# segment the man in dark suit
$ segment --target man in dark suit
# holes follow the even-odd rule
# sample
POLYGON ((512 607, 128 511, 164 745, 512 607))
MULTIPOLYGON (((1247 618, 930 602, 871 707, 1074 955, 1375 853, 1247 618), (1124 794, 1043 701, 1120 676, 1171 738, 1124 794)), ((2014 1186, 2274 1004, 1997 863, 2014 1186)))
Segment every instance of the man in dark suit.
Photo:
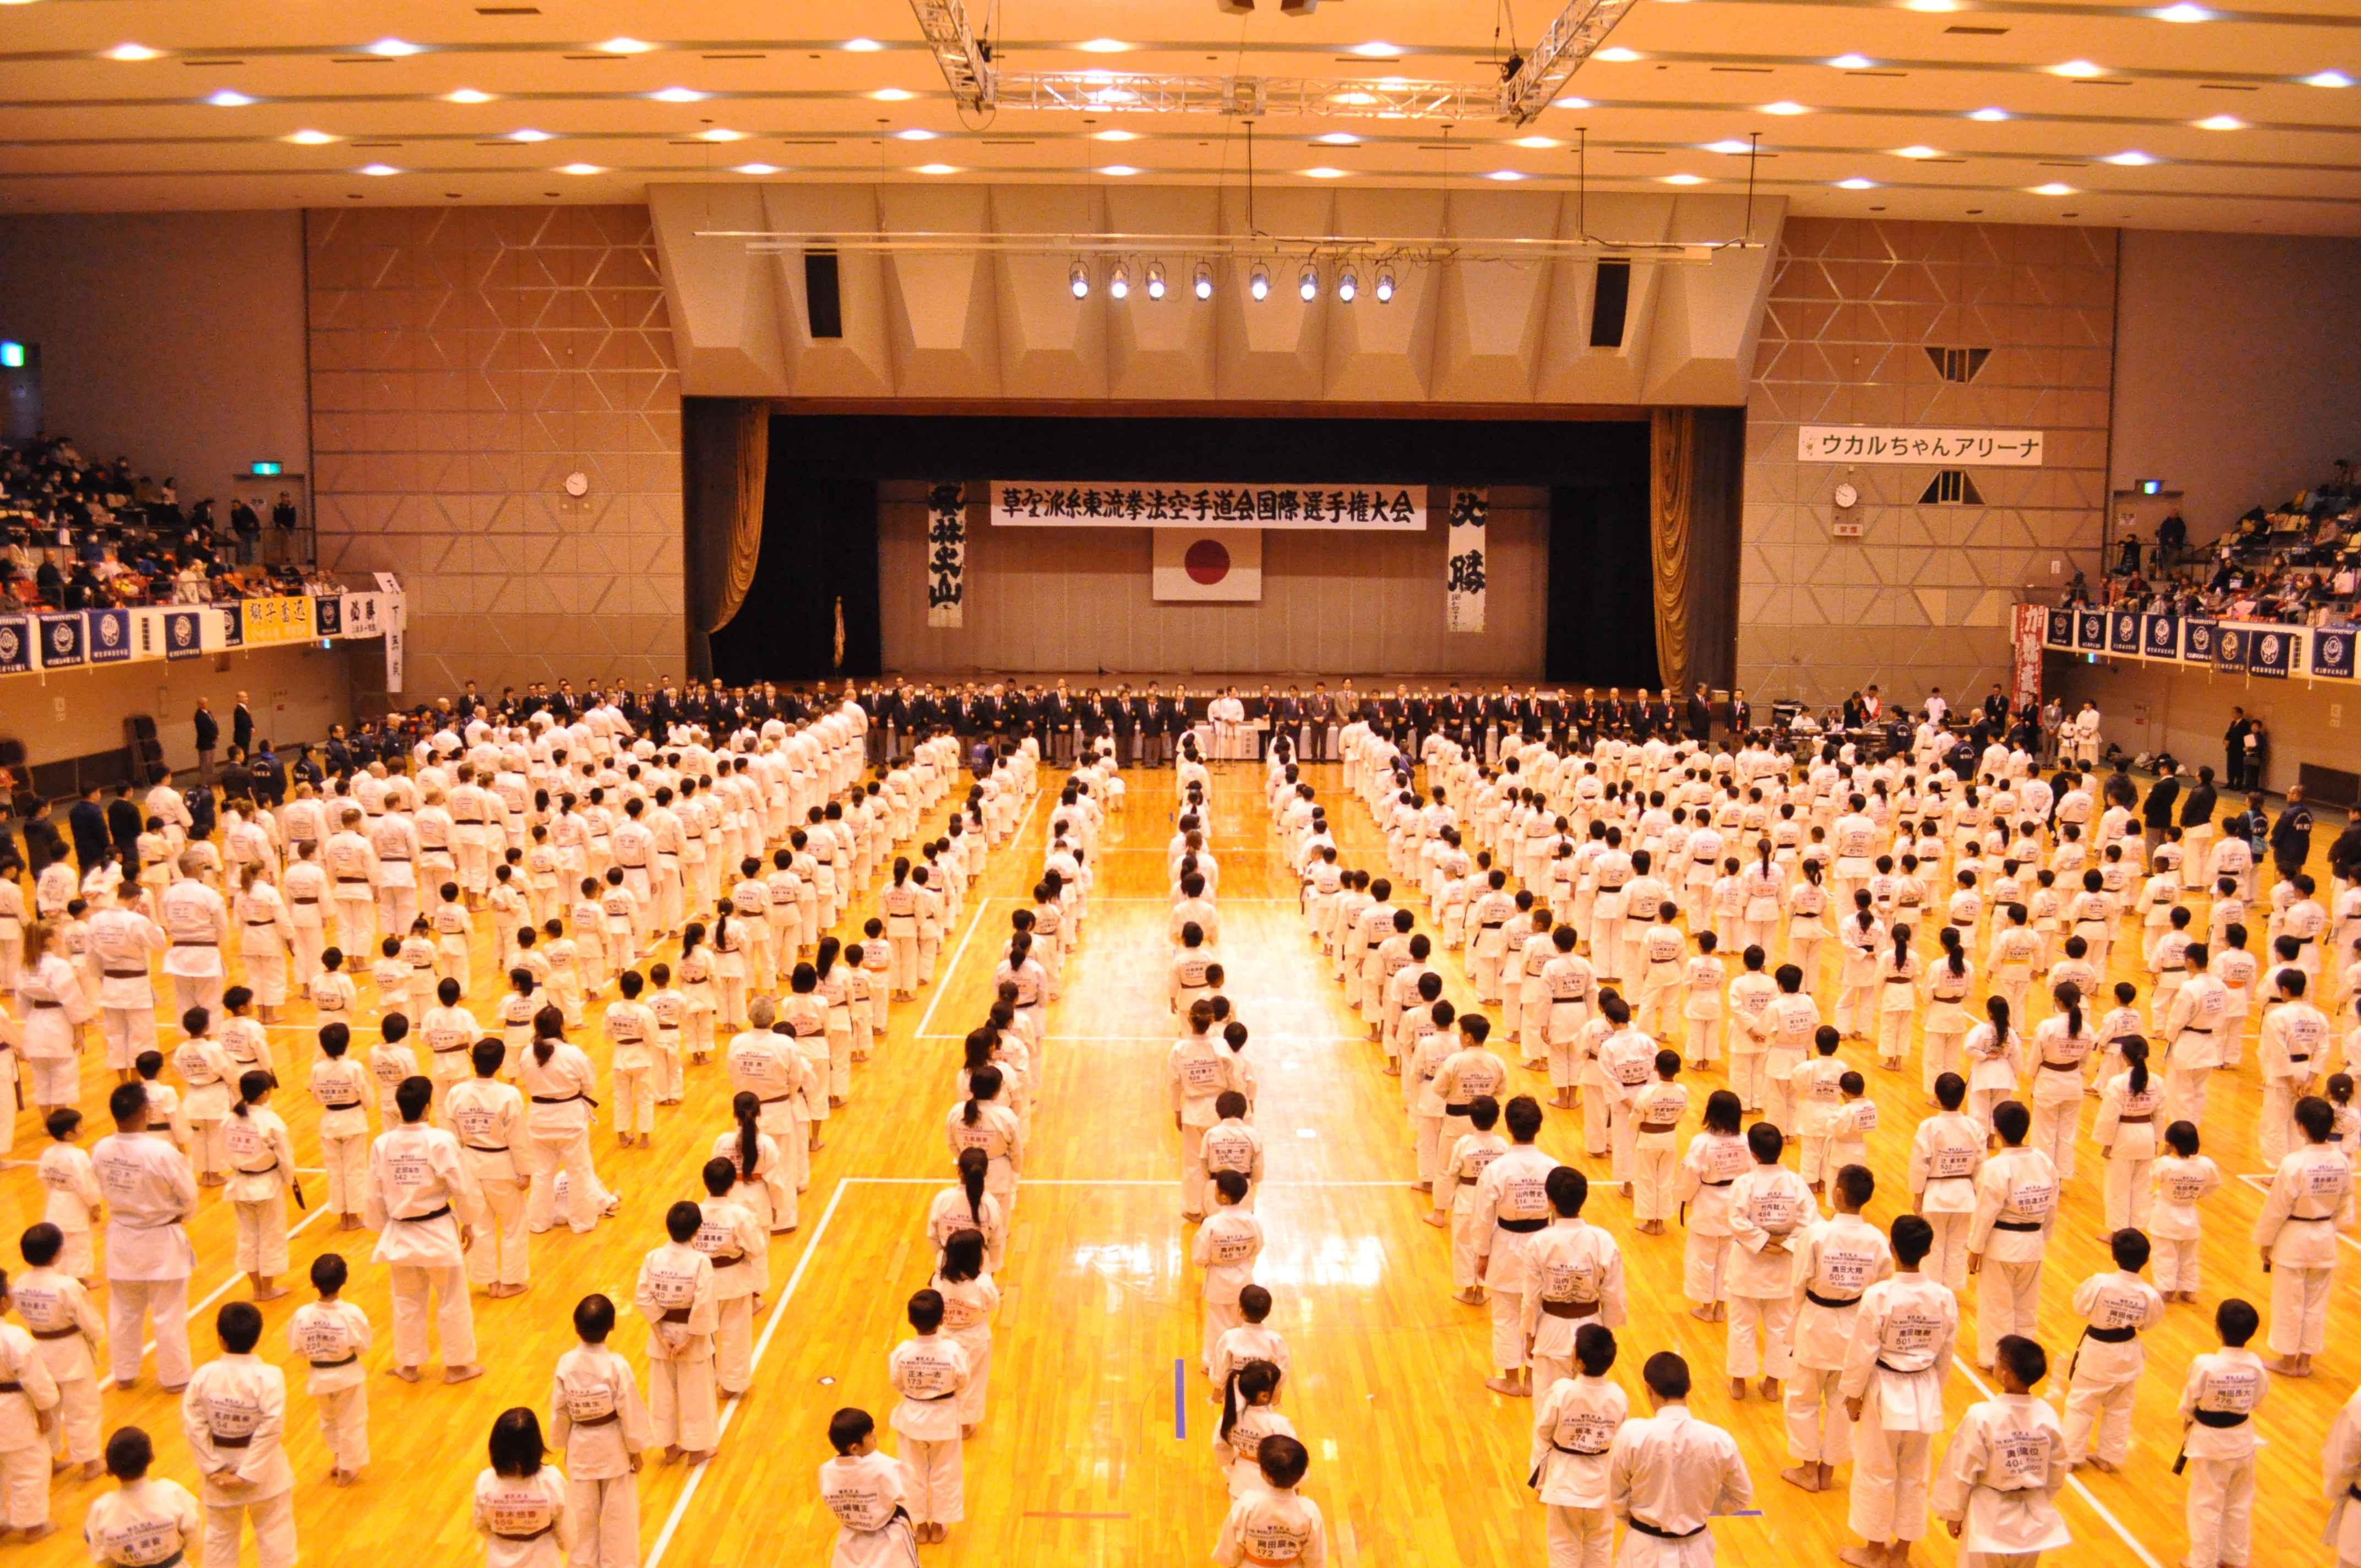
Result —
POLYGON ((255 731, 255 722, 248 706, 247 694, 241 690, 237 695, 232 717, 232 744, 242 752, 250 753, 255 731))
POLYGON ((2252 782, 2246 777, 2246 740, 2252 722, 2245 714, 2243 707, 2233 707, 2232 720, 2224 734, 2226 787, 2233 790, 2252 787, 2252 782))
POLYGON ((1688 738, 1701 746, 1710 743, 1712 729, 1712 716, 1708 687, 1702 682, 1698 682, 1686 706, 1686 729, 1688 738))
POLYGON ((37 800, 24 828, 27 872, 36 878, 50 864, 67 858, 67 849, 46 800, 37 800))
POLYGON ((100 802, 100 791, 96 784, 86 785, 69 812, 69 825, 78 865, 85 874, 101 862, 112 842, 105 812, 100 802))
POLYGON ((209 784, 214 780, 214 754, 219 740, 219 723, 210 711, 208 700, 201 696, 192 718, 201 781, 209 784))
POLYGON ((1752 705, 1745 699, 1741 688, 1732 688, 1729 704, 1729 727, 1733 737, 1743 737, 1752 728, 1752 705))

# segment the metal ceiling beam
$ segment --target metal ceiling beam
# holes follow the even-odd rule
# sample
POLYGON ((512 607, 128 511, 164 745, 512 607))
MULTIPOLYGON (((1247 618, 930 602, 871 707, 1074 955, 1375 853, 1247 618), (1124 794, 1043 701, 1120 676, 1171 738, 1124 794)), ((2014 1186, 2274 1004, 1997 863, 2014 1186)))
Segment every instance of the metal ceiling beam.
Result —
POLYGON ((1630 7, 1631 0, 1570 0, 1501 86, 1499 93, 1499 118, 1519 126, 1527 124, 1549 105, 1578 68, 1598 48, 1630 7))
POLYGON ((970 24, 963 0, 910 0, 917 23, 954 98, 969 110, 984 113, 994 106, 997 91, 997 75, 991 62, 988 41, 979 38, 970 24))
POLYGON ((1103 113, 1211 114, 1245 118, 1281 117, 1453 121, 1498 118, 1503 111, 1499 90, 1492 85, 1390 78, 1329 80, 1246 75, 1183 76, 1088 71, 1072 72, 1009 73, 1001 79, 1001 104, 1007 107, 1103 113))

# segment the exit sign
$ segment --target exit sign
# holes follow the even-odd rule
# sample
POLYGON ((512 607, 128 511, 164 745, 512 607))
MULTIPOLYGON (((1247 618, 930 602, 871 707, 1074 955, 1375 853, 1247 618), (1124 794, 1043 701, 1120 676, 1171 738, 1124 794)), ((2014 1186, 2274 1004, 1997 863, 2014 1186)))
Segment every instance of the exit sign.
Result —
POLYGON ((255 477, 280 477, 284 471, 282 463, 275 461, 255 461, 250 466, 250 474, 255 477))

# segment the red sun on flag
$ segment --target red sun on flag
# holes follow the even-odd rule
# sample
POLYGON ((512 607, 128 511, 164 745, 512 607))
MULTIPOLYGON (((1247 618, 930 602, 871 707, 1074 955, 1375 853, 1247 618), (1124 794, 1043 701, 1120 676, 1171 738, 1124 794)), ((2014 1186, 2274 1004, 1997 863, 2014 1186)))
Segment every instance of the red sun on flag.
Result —
POLYGON ((1189 544, 1184 556, 1184 567, 1190 578, 1197 584, 1209 586, 1221 582, 1230 572, 1231 557, 1227 549, 1218 539, 1200 538, 1189 544))

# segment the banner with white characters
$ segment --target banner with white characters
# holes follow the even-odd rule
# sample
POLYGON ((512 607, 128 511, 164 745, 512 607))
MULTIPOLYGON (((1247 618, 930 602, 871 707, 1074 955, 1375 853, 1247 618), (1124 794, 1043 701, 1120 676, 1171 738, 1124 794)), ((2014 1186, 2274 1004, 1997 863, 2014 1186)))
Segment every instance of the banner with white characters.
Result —
POLYGON ((993 481, 989 488, 992 526, 1178 527, 1223 526, 1308 530, 1422 532, 1426 526, 1425 488, 1393 485, 1311 485, 1290 483, 1136 483, 1074 481, 993 481))
POLYGON ((2312 630, 2310 673, 2316 677, 2351 679, 2356 675, 2356 630, 2349 628, 2323 628, 2312 630))
POLYGON ((1486 630, 1486 599, 1488 569, 1487 535, 1488 514, 1488 488, 1453 488, 1445 533, 1447 614, 1446 631, 1479 633, 1486 630))
POLYGON ((59 614, 44 614, 39 617, 41 665, 45 669, 80 666, 86 663, 85 622, 81 611, 59 614))
POLYGON ((96 663, 128 662, 134 654, 131 611, 122 609, 86 610, 86 638, 91 662, 96 663))
POLYGON ((35 635, 31 618, 24 616, 0 617, 0 674, 26 673, 32 669, 35 635))
POLYGON ((967 526, 963 482, 938 482, 928 487, 927 543, 928 625, 934 628, 957 629, 963 627, 964 577, 967 526))
POLYGON ((192 609, 167 609, 161 616, 163 630, 163 657, 169 661, 179 661, 200 656, 204 652, 201 611, 192 609))

